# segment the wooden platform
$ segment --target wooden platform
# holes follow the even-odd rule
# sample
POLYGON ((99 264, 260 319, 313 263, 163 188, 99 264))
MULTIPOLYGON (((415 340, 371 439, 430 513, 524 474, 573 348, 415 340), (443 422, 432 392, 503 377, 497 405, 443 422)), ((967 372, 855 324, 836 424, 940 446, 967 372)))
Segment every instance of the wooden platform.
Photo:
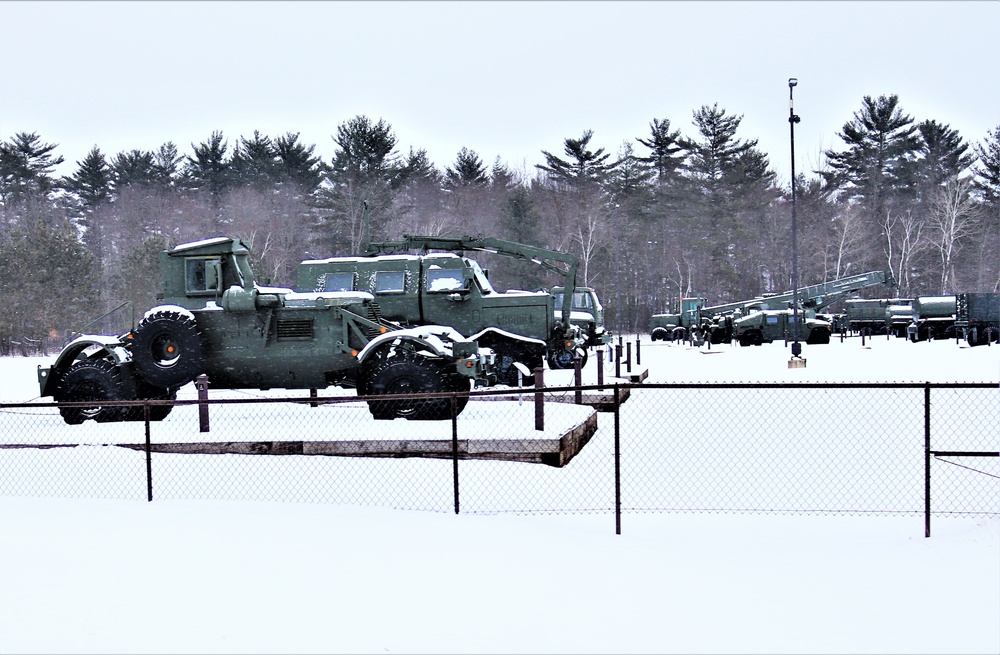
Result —
MULTIPOLYGON (((593 407, 599 412, 609 412, 614 411, 615 399, 615 389, 613 385, 601 390, 593 389, 580 391, 581 405, 593 407)), ((546 387, 544 399, 546 403, 554 402, 559 403, 576 403, 576 391, 555 387, 546 387)), ((524 389, 522 393, 518 394, 489 395, 475 398, 479 401, 504 401, 519 400, 519 395, 523 403, 534 403, 534 387, 524 389)), ((625 402, 630 396, 630 387, 618 387, 618 401, 619 405, 625 402)))
MULTIPOLYGON (((226 441, 152 443, 149 451, 157 453, 191 454, 293 455, 312 455, 350 457, 378 457, 399 458, 418 457, 448 459, 455 457, 465 460, 471 459, 513 461, 544 464, 555 467, 565 466, 589 441, 597 430, 597 413, 593 412, 582 422, 572 427, 556 438, 531 438, 530 431, 523 438, 481 439, 458 439, 456 443, 449 439, 358 439, 331 441, 226 441)), ((146 444, 121 443, 112 445, 139 451, 146 451, 146 444)))

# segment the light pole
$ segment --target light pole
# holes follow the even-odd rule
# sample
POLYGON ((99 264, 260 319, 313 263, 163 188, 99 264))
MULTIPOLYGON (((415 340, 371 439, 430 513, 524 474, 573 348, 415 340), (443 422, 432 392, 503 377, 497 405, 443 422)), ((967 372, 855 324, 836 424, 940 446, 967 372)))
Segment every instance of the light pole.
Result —
POLYGON ((801 346, 799 339, 798 286, 796 228, 796 186, 794 144, 794 125, 800 122, 800 117, 794 113, 793 100, 793 89, 797 84, 797 78, 789 78, 788 82, 789 90, 789 116, 791 152, 791 179, 792 201, 792 221, 791 225, 792 245, 793 329, 792 358, 789 362, 789 368, 805 367, 805 360, 801 358, 801 346))

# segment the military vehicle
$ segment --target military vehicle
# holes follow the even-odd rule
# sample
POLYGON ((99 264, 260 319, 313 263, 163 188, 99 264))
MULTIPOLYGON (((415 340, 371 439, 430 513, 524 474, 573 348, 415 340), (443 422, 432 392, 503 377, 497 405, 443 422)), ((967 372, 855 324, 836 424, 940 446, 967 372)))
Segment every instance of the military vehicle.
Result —
POLYGON ((708 338, 712 343, 724 343, 735 337, 733 322, 737 315, 744 317, 754 311, 778 310, 792 307, 794 299, 798 301, 800 311, 807 309, 817 312, 850 294, 863 288, 879 284, 896 285, 890 271, 872 271, 866 273, 799 288, 796 292, 770 293, 746 300, 706 307, 702 297, 682 298, 680 312, 672 314, 656 314, 651 317, 651 340, 683 340, 692 336, 708 338))
MULTIPOLYGON (((571 323, 580 327, 586 336, 586 347, 596 347, 607 344, 611 341, 611 335, 607 332, 604 322, 604 308, 594 289, 590 287, 576 287, 573 296, 570 318, 571 323)), ((563 303, 565 296, 565 287, 555 286, 550 290, 555 297, 555 312, 557 316, 561 316, 563 303)))
POLYGON ((912 317, 907 329, 907 337, 912 341, 923 341, 932 339, 963 338, 972 346, 986 345, 997 339, 1000 329, 1000 294, 990 293, 962 293, 950 295, 917 297, 912 304, 912 317))
POLYGON ((956 296, 956 329, 965 335, 966 341, 971 346, 984 345, 997 341, 1000 336, 1000 293, 963 293, 956 296))
POLYGON ((912 299, 902 298, 886 298, 882 299, 848 299, 844 303, 848 329, 853 332, 859 332, 866 330, 873 334, 892 334, 896 336, 905 336, 905 326, 909 323, 912 312, 912 299))
POLYGON ((790 309, 780 310, 760 310, 752 311, 745 316, 733 316, 732 321, 732 334, 741 346, 760 345, 778 340, 789 340, 795 338, 794 325, 797 318, 800 326, 797 336, 809 344, 829 344, 832 330, 831 322, 817 318, 811 309, 797 314, 790 309))
MULTIPOLYGON (((249 249, 242 240, 222 237, 181 245, 159 254, 162 280, 161 304, 149 310, 135 328, 120 336, 82 335, 64 347, 51 367, 38 367, 41 397, 52 396, 57 403, 95 401, 92 407, 59 407, 64 421, 74 425, 90 419, 100 422, 141 419, 141 408, 101 405, 100 401, 176 398, 177 389, 205 373, 212 388, 253 388, 320 389, 332 385, 356 389, 361 396, 466 391, 475 383, 491 384, 492 354, 449 327, 432 325, 406 329, 383 318, 372 294, 354 291, 301 294, 288 289, 257 286, 249 262, 249 249)), ((424 400, 369 400, 369 409, 374 418, 442 419, 451 417, 451 398, 424 400)), ((154 420, 162 420, 170 410, 170 404, 150 404, 154 420)), ((460 411, 469 398, 458 397, 460 411)))
POLYGON ((595 305, 587 316, 579 311, 574 318, 575 281, 578 264, 575 256, 513 242, 490 238, 405 235, 401 241, 367 242, 365 256, 305 260, 298 267, 297 287, 300 291, 363 290, 373 294, 386 318, 406 325, 445 324, 494 352, 497 381, 512 386, 518 384, 520 376, 546 362, 554 369, 570 368, 578 358, 586 362, 588 345, 610 341, 603 324, 603 311, 594 291, 582 292, 595 305), (477 261, 454 252, 428 252, 433 251, 486 251, 534 262, 564 278, 559 302, 550 291, 497 291, 477 261))
POLYGON ((912 305, 912 316, 911 321, 907 328, 907 338, 913 342, 937 339, 947 339, 955 336, 955 326, 957 299, 955 295, 945 295, 943 296, 922 296, 914 299, 912 305))

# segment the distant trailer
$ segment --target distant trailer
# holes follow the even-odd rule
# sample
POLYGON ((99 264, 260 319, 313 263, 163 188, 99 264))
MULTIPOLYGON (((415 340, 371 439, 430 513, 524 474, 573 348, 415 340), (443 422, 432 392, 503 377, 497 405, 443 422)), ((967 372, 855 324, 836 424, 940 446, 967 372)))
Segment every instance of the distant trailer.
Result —
POLYGON ((1000 294, 994 293, 964 293, 957 296, 956 301, 955 327, 971 346, 984 345, 997 341, 1000 336, 1000 294))

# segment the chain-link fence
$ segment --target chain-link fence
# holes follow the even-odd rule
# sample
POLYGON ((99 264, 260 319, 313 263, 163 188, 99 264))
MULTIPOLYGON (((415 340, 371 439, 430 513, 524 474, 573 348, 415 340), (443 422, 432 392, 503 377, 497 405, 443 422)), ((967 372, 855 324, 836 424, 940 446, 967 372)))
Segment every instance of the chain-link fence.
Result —
POLYGON ((0 494, 10 496, 55 496, 149 499, 230 499, 335 503, 477 513, 581 513, 676 512, 707 512, 914 515, 935 516, 1000 515, 1000 394, 996 385, 911 383, 831 384, 638 384, 547 389, 545 393, 478 391, 454 420, 373 420, 365 400, 354 396, 261 398, 241 397, 178 400, 164 420, 143 421, 143 406, 132 406, 132 421, 66 425, 54 403, 0 404, 0 494), (535 396, 545 399, 539 414, 535 396))

